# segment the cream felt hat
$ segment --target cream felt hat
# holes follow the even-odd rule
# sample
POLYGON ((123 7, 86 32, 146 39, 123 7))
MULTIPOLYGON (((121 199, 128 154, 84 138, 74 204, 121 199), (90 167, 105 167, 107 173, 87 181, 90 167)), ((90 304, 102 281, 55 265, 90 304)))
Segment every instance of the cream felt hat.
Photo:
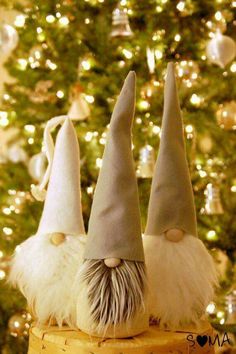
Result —
POLYGON ((142 246, 138 190, 132 153, 131 132, 135 106, 135 84, 136 78, 134 72, 130 72, 126 79, 114 109, 111 119, 108 137, 103 156, 103 162, 98 179, 93 201, 89 223, 88 234, 88 240, 86 246, 84 258, 96 260, 109 258, 113 257, 131 261, 144 261, 143 246, 142 246))
POLYGON ((82 212, 80 178, 80 157, 78 141, 75 130, 71 121, 67 116, 60 116, 49 121, 45 129, 44 136, 44 143, 46 147, 46 154, 49 162, 47 170, 41 185, 32 190, 32 194, 38 199, 45 200, 43 211, 37 233, 60 233, 76 235, 85 233, 82 212), (50 132, 53 128, 62 123, 56 139, 55 150, 50 132), (48 181, 47 193, 44 189, 48 181))
POLYGON ((171 229, 178 229, 197 237, 197 228, 196 217, 193 193, 186 155, 182 120, 177 91, 175 78, 174 67, 174 63, 168 63, 167 72, 164 94, 164 110, 162 124, 161 139, 159 153, 155 168, 155 172, 153 178, 149 203, 147 224, 145 232, 146 235, 160 235, 171 229))

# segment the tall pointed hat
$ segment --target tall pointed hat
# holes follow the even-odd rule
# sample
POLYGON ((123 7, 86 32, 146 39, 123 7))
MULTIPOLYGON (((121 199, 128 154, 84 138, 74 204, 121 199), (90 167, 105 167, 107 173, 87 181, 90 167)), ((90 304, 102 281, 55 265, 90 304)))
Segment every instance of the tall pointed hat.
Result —
POLYGON ((143 247, 142 245, 138 191, 132 152, 131 135, 132 123, 134 114, 135 100, 135 72, 129 72, 117 101, 111 119, 107 142, 104 150, 103 161, 97 183, 89 222, 88 237, 84 258, 98 260, 112 257, 135 261, 144 261, 143 247))
POLYGON ((161 139, 159 153, 155 168, 155 172, 153 178, 149 203, 147 224, 145 232, 146 235, 160 235, 171 229, 180 229, 189 234, 197 236, 196 214, 195 210, 193 193, 186 155, 182 120, 177 91, 175 78, 174 67, 174 63, 168 63, 167 72, 164 94, 164 109, 162 125, 161 139))
POLYGON ((48 169, 42 184, 38 187, 42 191, 49 178, 44 207, 39 226, 38 233, 52 233, 56 232, 73 235, 84 234, 84 226, 82 214, 80 179, 80 157, 78 141, 75 130, 71 121, 67 116, 52 118, 45 130, 44 137, 44 141, 47 147, 47 154, 49 161, 48 169), (58 124, 63 124, 56 137, 55 151, 49 131, 58 124))

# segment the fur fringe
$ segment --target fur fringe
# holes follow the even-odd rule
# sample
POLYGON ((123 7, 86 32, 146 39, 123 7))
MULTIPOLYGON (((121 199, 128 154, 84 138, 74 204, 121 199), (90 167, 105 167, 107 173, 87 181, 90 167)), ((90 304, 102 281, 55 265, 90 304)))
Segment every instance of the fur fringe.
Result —
POLYGON ((49 239, 49 235, 34 235, 20 245, 20 251, 15 252, 12 260, 12 264, 9 278, 9 282, 14 286, 18 286, 20 290, 26 298, 29 306, 34 314, 39 325, 56 322, 60 327, 65 322, 71 326, 75 326, 76 316, 75 304, 72 299, 71 290, 78 267, 83 263, 83 255, 86 238, 84 235, 76 236, 67 235, 65 242, 58 246, 52 245, 49 239))
POLYGON ((200 318, 205 312, 207 306, 214 296, 214 288, 218 285, 217 274, 214 262, 201 240, 190 235, 186 235, 181 241, 176 243, 167 240, 164 235, 158 236, 150 236, 144 235, 143 240, 149 286, 149 310, 151 316, 159 319, 162 326, 166 326, 172 329, 176 329, 186 325, 198 322, 200 318))
POLYGON ((123 260, 121 265, 115 268, 109 268, 105 265, 103 260, 85 260, 78 274, 78 281, 81 285, 79 286, 86 286, 91 313, 92 320, 97 324, 98 331, 105 333, 108 327, 124 323, 135 316, 140 311, 145 310, 145 299, 147 282, 146 275, 145 266, 143 262, 127 261, 123 260))

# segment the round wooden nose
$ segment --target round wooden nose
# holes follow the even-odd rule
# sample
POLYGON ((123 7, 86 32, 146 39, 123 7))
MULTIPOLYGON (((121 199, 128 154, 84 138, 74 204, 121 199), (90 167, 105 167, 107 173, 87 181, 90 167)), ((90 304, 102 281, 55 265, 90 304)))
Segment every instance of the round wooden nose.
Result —
POLYGON ((64 242, 66 237, 65 234, 61 233, 54 232, 56 233, 51 233, 50 236, 50 241, 53 245, 57 246, 64 242))
POLYGON ((121 261, 121 259, 117 258, 108 258, 104 260, 105 265, 110 268, 114 268, 120 265, 121 261))
POLYGON ((183 239, 184 235, 184 234, 183 230, 177 229, 171 229, 167 231, 166 230, 165 236, 168 240, 174 242, 178 242, 183 239))

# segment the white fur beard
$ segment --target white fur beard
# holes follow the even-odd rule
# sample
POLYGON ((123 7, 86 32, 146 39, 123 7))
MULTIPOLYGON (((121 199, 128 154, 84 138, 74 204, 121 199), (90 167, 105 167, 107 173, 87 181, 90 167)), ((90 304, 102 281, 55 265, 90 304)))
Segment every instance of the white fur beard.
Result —
POLYGON ((77 236, 67 235, 65 241, 61 244, 57 246, 53 245, 50 241, 49 235, 41 234, 37 234, 24 241, 20 246, 20 251, 15 252, 13 257, 9 280, 12 285, 17 286, 26 298, 29 306, 33 311, 37 319, 38 324, 44 324, 56 321, 59 326, 65 322, 72 326, 75 324, 76 311, 71 292, 75 276, 79 267, 82 263, 86 236, 82 235, 77 236))
POLYGON ((94 323, 96 323, 98 330, 105 334, 108 327, 122 324, 131 319, 141 311, 145 312, 145 300, 147 284, 145 264, 142 262, 129 261, 123 260, 120 266, 113 268, 109 268, 104 264, 104 260, 85 260, 78 274, 77 283, 80 287, 84 286, 87 287, 87 293, 90 310, 90 315, 94 323))
POLYGON ((197 238, 187 234, 180 242, 172 242, 166 239, 165 235, 157 236, 144 235, 143 240, 149 287, 149 309, 150 315, 160 320, 161 326, 165 326, 174 329, 193 323, 197 323, 204 313, 207 306, 214 296, 214 288, 218 284, 216 271, 214 262, 202 241, 197 238))

